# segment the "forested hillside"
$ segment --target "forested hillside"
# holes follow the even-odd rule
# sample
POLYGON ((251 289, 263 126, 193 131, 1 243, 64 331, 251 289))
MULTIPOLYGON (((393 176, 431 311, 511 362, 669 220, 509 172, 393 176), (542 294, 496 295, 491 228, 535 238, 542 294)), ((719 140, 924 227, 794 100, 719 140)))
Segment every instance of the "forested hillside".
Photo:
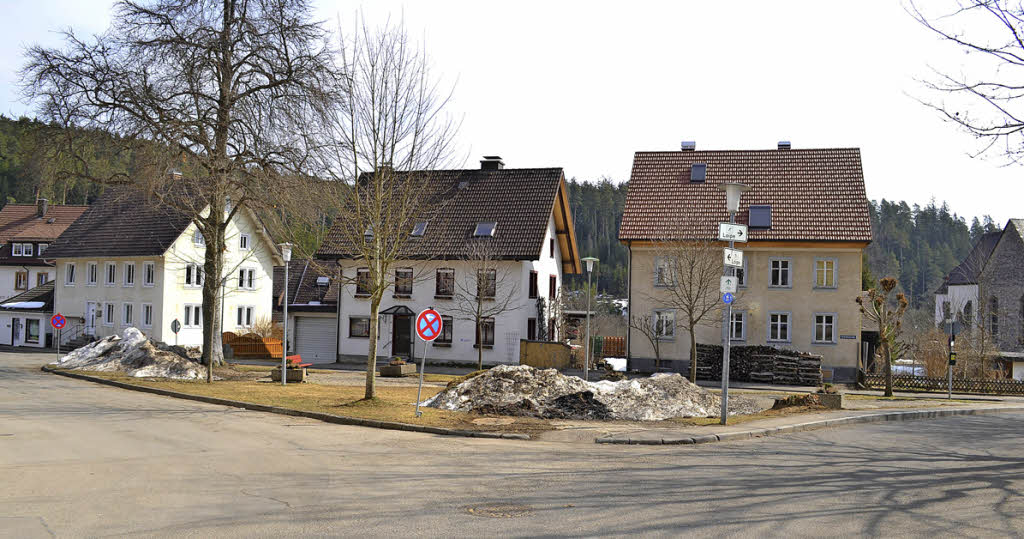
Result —
MULTIPOLYGON (((580 182, 573 178, 568 183, 569 198, 574 221, 579 253, 580 257, 594 256, 600 259, 595 273, 597 291, 624 298, 627 294, 626 288, 628 263, 628 250, 617 240, 619 223, 621 219, 627 190, 627 182, 616 185, 607 178, 603 178, 596 183, 580 182)), ((582 288, 586 282, 585 272, 579 276, 567 276, 567 284, 572 288, 582 288)))
MULTIPOLYGON (((915 308, 927 308, 944 275, 968 253, 975 239, 985 232, 999 230, 1003 223, 994 223, 990 217, 966 219, 952 212, 946 203, 931 202, 923 207, 905 202, 871 201, 870 210, 874 240, 867 250, 866 258, 869 271, 874 277, 897 276, 915 308)), ((0 202, 33 203, 37 193, 57 204, 83 204, 93 201, 102 191, 101 186, 77 179, 66 171, 85 166, 108 175, 131 170, 131 159, 129 155, 111 153, 112 144, 104 144, 104 133, 76 137, 76 144, 89 144, 94 148, 88 163, 68 163, 63 151, 68 139, 64 131, 30 119, 11 119, 0 115, 0 202)), ((568 182, 570 203, 574 219, 580 257, 597 256, 600 260, 596 274, 598 292, 626 297, 628 251, 616 238, 629 183, 616 184, 606 178, 593 182, 581 182, 574 178, 568 182)), ((587 279, 584 275, 566 277, 571 288, 581 288, 587 279)), ((310 252, 316 249, 314 238, 306 238, 310 252)))
POLYGON ((904 290, 909 295, 913 308, 929 306, 936 288, 941 285, 943 277, 968 254, 975 240, 986 232, 1001 230, 1001 226, 986 215, 983 219, 973 218, 969 227, 965 218, 952 213, 946 202, 937 207, 934 201, 923 207, 902 202, 891 202, 884 199, 880 202, 872 201, 870 205, 873 241, 867 250, 868 267, 875 277, 896 276, 904 290))

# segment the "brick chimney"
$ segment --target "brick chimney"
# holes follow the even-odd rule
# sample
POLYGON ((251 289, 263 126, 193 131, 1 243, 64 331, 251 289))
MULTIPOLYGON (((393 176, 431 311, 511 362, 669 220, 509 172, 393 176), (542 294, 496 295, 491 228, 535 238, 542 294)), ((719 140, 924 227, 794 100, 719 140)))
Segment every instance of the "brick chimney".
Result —
POLYGON ((41 218, 45 216, 48 210, 48 200, 44 198, 39 198, 37 201, 37 217, 41 218))

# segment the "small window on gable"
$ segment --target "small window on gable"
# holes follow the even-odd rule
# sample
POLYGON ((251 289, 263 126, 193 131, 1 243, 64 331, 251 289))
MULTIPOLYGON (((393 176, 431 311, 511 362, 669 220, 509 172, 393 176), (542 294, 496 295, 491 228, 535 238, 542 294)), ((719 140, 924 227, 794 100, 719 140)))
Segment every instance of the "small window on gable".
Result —
POLYGON ((771 205, 751 205, 749 208, 749 228, 766 229, 770 229, 772 220, 771 205))
POLYGON ((205 246, 205 241, 202 233, 200 230, 196 229, 193 234, 193 241, 194 245, 199 246, 205 246))
POLYGON ((496 222, 482 222, 477 224, 473 236, 476 237, 492 237, 495 235, 496 227, 496 222))
POLYGON ((707 168, 707 164, 703 163, 695 163, 691 165, 690 174, 690 183, 701 183, 705 182, 707 168))
POLYGON ((428 223, 427 221, 420 221, 416 222, 411 233, 411 236, 416 237, 422 237, 424 234, 427 227, 428 223))
POLYGON ((244 251, 250 249, 250 234, 241 234, 239 238, 239 249, 244 251))

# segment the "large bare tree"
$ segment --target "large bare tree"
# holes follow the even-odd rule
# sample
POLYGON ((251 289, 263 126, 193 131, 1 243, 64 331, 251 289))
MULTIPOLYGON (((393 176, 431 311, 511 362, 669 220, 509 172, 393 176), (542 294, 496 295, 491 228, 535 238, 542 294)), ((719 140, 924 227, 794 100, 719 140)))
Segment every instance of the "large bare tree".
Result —
MULTIPOLYGON (((242 210, 280 209, 288 193, 299 197, 316 153, 325 139, 321 129, 330 107, 336 102, 339 76, 329 34, 312 17, 312 8, 307 0, 121 0, 115 5, 112 25, 105 33, 86 39, 67 29, 63 48, 31 47, 21 76, 27 96, 38 104, 38 112, 48 120, 69 127, 107 130, 131 157, 130 172, 105 175, 81 159, 71 173, 95 182, 132 184, 158 202, 188 215, 205 238, 204 274, 222 277, 227 225, 242 210), (183 174, 168 174, 174 168, 183 174)), ((219 278, 208 278, 203 287, 203 356, 210 366, 222 360, 219 312, 219 278)))
POLYGON ((929 2, 926 9, 921 8, 926 4, 908 0, 905 5, 907 12, 923 26, 967 54, 968 65, 952 67, 933 66, 934 77, 924 82, 926 88, 938 96, 921 99, 922 103, 938 111, 944 119, 967 131, 982 143, 979 153, 990 151, 1002 152, 1015 163, 1024 158, 1024 46, 1024 7, 1020 2, 1008 0, 958 0, 942 4, 944 8, 935 8, 938 3, 929 2))
MULTIPOLYGON (((424 258, 425 244, 411 235, 418 222, 429 222, 445 198, 428 171, 446 167, 452 154, 451 148, 457 127, 445 111, 451 93, 441 93, 429 67, 429 60, 424 49, 410 42, 404 27, 388 25, 372 29, 363 19, 359 19, 353 33, 342 39, 341 47, 344 69, 342 104, 332 112, 332 139, 338 142, 324 167, 338 186, 336 193, 344 218, 337 220, 329 235, 324 253, 331 252, 368 269, 357 284, 368 296, 370 304, 370 323, 366 370, 365 399, 374 398, 380 304, 385 293, 395 285, 395 268, 398 261, 424 258)), ((341 283, 356 283, 356 275, 342 276, 341 283)))
POLYGON ((519 273, 511 264, 503 262, 491 238, 487 237, 472 240, 467 243, 466 254, 462 260, 463 271, 461 278, 456 278, 453 311, 458 318, 474 322, 478 355, 477 370, 483 369, 484 331, 485 323, 504 313, 510 312, 520 307, 516 300, 520 299, 519 292, 520 286, 519 273))

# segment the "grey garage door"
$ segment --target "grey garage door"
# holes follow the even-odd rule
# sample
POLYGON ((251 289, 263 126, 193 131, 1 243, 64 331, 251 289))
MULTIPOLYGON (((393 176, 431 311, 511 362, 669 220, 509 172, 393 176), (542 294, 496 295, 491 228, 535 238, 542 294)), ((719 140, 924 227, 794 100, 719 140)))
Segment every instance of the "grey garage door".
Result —
POLYGON ((337 337, 336 318, 330 318, 301 316, 295 318, 296 324, 294 335, 295 341, 295 351, 302 356, 304 362, 322 363, 336 361, 335 352, 337 337))

